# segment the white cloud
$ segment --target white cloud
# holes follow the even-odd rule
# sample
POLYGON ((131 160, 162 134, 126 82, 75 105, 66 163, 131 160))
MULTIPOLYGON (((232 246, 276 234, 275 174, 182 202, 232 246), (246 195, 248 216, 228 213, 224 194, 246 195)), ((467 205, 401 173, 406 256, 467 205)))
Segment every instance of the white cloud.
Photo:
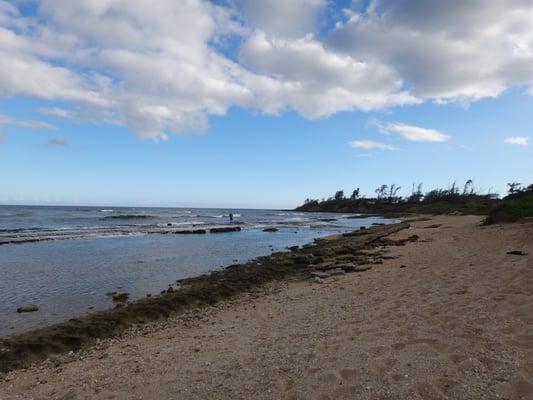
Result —
POLYGON ((508 137, 504 139, 504 143, 509 144, 519 145, 523 146, 527 146, 528 144, 529 139, 528 137, 520 136, 517 136, 513 137, 508 137))
POLYGON ((31 120, 22 120, 13 118, 6 115, 0 114, 0 125, 13 126, 32 129, 52 129, 56 128, 52 125, 44 122, 31 120))
MULTIPOLYGON (((36 16, 24 17, 18 8, 22 2, 0 1, 0 99, 19 95, 63 102, 65 109, 45 105, 37 111, 47 115, 118 124, 131 128, 142 138, 164 140, 172 133, 206 131, 210 115, 224 115, 230 107, 242 107, 273 114, 293 109, 307 118, 322 118, 341 111, 376 110, 425 101, 470 101, 489 96, 496 96, 511 86, 533 87, 533 4, 528 0, 467 0, 450 5, 436 0, 373 0, 365 10, 360 10, 362 2, 354 2, 351 10, 331 12, 336 3, 325 0, 228 0, 224 2, 159 0, 42 0, 36 3, 36 16)), ((410 140, 446 140, 438 131, 414 131, 400 127, 398 133, 410 140)))
POLYGON ((360 12, 353 12, 351 18, 345 23, 340 23, 328 39, 328 44, 338 50, 366 60, 387 64, 399 74, 415 96, 444 101, 470 101, 485 97, 497 96, 512 85, 530 85, 533 81, 533 3, 529 0, 470 0, 447 2, 436 0, 373 0, 367 10, 360 12))
POLYGON ((357 141, 351 141, 350 143, 351 147, 355 148, 359 148, 369 150, 394 151, 398 149, 395 147, 384 143, 366 140, 359 141, 355 140, 357 141))
POLYGON ((63 108, 53 107, 41 107, 43 108, 38 108, 36 111, 44 115, 54 116, 56 117, 69 119, 74 118, 75 114, 72 110, 68 110, 63 108))
POLYGON ((261 33, 251 36, 243 45, 240 52, 240 62, 257 74, 271 75, 280 84, 273 93, 257 90, 259 96, 257 106, 266 101, 275 111, 292 108, 309 118, 317 118, 327 116, 337 112, 357 109, 364 110, 378 109, 394 105, 415 103, 419 101, 407 93, 401 91, 401 80, 387 66, 359 62, 348 56, 329 51, 319 42, 309 37, 293 40, 270 38, 261 33), (269 101, 269 96, 273 96, 275 101, 269 101))
POLYGON ((387 124, 377 124, 383 133, 394 133, 399 135, 405 139, 410 141, 421 142, 444 142, 449 140, 449 136, 445 134, 434 129, 423 128, 415 126, 403 124, 404 123, 391 123, 387 124))

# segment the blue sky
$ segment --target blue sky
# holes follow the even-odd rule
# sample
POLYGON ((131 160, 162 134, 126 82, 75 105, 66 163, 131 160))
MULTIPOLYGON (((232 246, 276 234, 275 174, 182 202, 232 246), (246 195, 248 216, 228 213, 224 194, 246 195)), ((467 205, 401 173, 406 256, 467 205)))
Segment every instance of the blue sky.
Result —
MULTIPOLYGON (((358 186, 369 196, 381 184, 399 184, 406 195, 414 183, 422 182, 426 190, 472 179, 479 190, 504 193, 506 182, 533 183, 533 127, 531 121, 533 72, 533 24, 525 25, 521 34, 505 32, 518 13, 492 5, 483 10, 477 1, 466 1, 453 12, 438 10, 421 25, 418 15, 422 2, 402 0, 402 11, 388 1, 335 3, 322 0, 273 1, 268 9, 256 2, 239 1, 211 3, 191 1, 192 5, 175 11, 171 3, 150 15, 144 9, 116 12, 121 1, 83 0, 75 4, 44 1, 0 2, 0 67, 4 73, 0 83, 0 204, 58 204, 293 208, 307 198, 325 198, 339 189, 349 191, 358 186), (446 25, 448 41, 442 41, 442 23, 469 12, 468 7, 478 7, 476 24, 495 27, 503 43, 477 30, 465 31, 460 22, 446 25), (163 26, 150 37, 145 32, 137 38, 130 21, 141 27, 163 26), (426 45, 408 41, 415 35, 423 35, 432 46, 429 54, 426 45), (387 31, 408 32, 405 38, 385 36, 387 31), (116 27, 116 38, 104 40, 110 26, 116 27), (200 27, 186 25, 188 20, 201 21, 200 27), (296 27, 290 13, 301 16, 296 27), (279 15, 288 17, 280 23, 279 15)), ((523 13, 533 12, 525 2, 523 13)))

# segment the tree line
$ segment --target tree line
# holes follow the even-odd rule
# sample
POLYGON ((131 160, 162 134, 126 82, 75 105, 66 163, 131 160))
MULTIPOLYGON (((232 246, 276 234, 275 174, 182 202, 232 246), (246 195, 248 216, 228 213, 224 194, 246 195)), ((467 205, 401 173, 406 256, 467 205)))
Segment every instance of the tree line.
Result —
MULTIPOLYGON (((347 202, 359 204, 426 204, 439 202, 458 203, 468 200, 474 200, 478 199, 489 200, 494 200, 498 198, 498 194, 494 193, 481 194, 475 187, 473 180, 469 179, 461 186, 454 182, 447 188, 437 188, 424 193, 422 183, 417 184, 413 184, 410 194, 404 197, 398 194, 403 187, 393 184, 383 184, 376 188, 374 197, 366 197, 361 194, 360 188, 355 188, 348 197, 343 190, 339 190, 331 197, 319 199, 313 199, 307 198, 303 204, 308 205, 327 203, 343 203, 347 202)), ((513 182, 507 185, 509 195, 513 195, 533 191, 533 184, 523 188, 521 183, 513 182)))

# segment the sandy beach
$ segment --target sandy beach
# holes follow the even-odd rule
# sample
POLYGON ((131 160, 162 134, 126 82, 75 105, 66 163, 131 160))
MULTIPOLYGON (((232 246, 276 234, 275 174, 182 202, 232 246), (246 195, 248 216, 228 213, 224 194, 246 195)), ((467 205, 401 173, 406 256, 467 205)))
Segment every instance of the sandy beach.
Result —
POLYGON ((388 245, 370 251, 385 250, 383 262, 364 272, 341 274, 318 280, 293 278, 271 283, 213 306, 192 309, 176 317, 131 329, 119 338, 100 340, 97 345, 85 350, 52 357, 27 369, 11 371, 0 378, 0 399, 321 399, 533 399, 533 223, 480 226, 481 217, 461 216, 437 216, 428 220, 411 222, 411 228, 391 235, 388 245), (419 239, 398 247, 394 241, 418 234, 419 239), (507 254, 516 250, 530 254, 525 255, 507 254))

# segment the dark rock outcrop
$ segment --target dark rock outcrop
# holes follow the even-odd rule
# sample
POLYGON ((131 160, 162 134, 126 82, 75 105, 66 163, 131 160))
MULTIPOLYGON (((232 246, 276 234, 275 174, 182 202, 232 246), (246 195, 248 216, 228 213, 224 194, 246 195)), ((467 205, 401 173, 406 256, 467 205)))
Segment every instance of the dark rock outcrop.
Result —
POLYGON ((241 227, 237 226, 233 226, 235 227, 224 227, 212 228, 208 231, 211 233, 217 233, 236 232, 241 231, 241 227))
POLYGON ((125 302, 128 300, 129 296, 129 294, 127 293, 114 293, 116 294, 112 295, 112 300, 115 302, 125 302))

